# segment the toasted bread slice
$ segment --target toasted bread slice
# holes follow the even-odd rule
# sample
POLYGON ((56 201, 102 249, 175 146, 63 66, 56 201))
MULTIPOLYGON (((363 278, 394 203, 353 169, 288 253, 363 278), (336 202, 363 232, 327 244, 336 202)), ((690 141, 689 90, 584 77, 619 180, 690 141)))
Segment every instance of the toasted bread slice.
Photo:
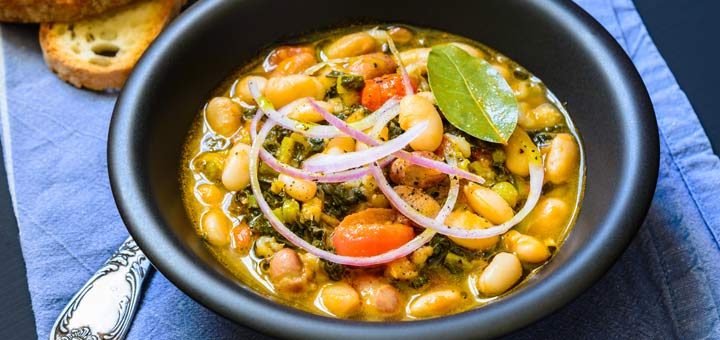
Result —
POLYGON ((40 26, 40 42, 46 63, 61 78, 76 86, 95 90, 116 89, 121 88, 135 64, 149 45, 178 12, 185 0, 142 0, 105 14, 71 23, 47 23, 40 26))
POLYGON ((100 14, 110 9, 124 5, 135 0, 0 0, 0 22, 20 22, 29 23, 52 22, 65 22, 80 19, 84 17, 100 14))

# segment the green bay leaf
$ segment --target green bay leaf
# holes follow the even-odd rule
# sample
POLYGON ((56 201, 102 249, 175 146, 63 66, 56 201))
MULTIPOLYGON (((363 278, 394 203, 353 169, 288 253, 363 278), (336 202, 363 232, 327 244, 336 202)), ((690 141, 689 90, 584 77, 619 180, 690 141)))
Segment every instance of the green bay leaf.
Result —
POLYGON ((483 59, 472 56, 459 47, 450 44, 434 46, 429 55, 427 64, 430 87, 443 114, 449 122, 459 129, 475 137, 490 142, 505 144, 516 127, 519 111, 518 104, 512 90, 507 82, 495 68, 483 59))

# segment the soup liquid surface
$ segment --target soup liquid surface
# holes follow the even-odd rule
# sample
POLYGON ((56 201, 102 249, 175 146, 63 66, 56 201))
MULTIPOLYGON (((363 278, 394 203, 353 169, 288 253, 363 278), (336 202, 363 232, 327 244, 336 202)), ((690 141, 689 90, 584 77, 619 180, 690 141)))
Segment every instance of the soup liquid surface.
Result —
MULTIPOLYGON (((430 91, 421 50, 440 44, 461 43, 462 48, 492 64, 506 80, 515 93, 521 111, 517 129, 526 132, 548 160, 556 139, 566 138, 566 144, 577 153, 570 161, 569 175, 559 183, 548 182, 544 185, 540 201, 532 213, 513 229, 481 249, 468 248, 440 235, 402 262, 365 269, 347 267, 322 261, 289 244, 273 230, 256 207, 250 187, 235 191, 226 188, 223 171, 231 161, 231 148, 239 143, 250 144, 249 124, 255 111, 254 103, 241 87, 247 76, 260 76, 266 79, 290 76, 322 61, 342 53, 333 49, 333 43, 351 34, 370 31, 374 27, 356 27, 311 35, 291 44, 279 44, 231 76, 214 94, 200 113, 187 138, 181 172, 182 190, 188 214, 214 254, 243 284, 271 299, 315 314, 360 320, 411 320, 457 313, 482 306, 512 292, 553 257, 534 263, 522 261, 522 277, 506 291, 488 294, 481 289, 484 272, 497 254, 506 253, 518 257, 521 249, 509 239, 518 235, 530 236, 552 255, 560 248, 576 217, 582 196, 584 174, 583 155, 577 132, 564 108, 539 79, 508 58, 479 43, 439 31, 392 25, 380 27, 389 30, 419 93, 430 91), (303 276, 299 288, 280 285, 270 274, 270 263, 281 247, 296 250, 302 263, 303 276), (323 290, 338 286, 341 293, 350 289, 355 291, 360 305, 348 307, 323 295, 323 290), (396 305, 387 312, 377 296, 388 284, 396 305), (233 122, 218 120, 210 110, 234 110, 243 117, 233 122), (436 292, 435 302, 428 302, 436 292)), ((341 184, 319 184, 315 196, 323 205, 321 212, 313 211, 314 217, 307 216, 311 203, 293 199, 277 180, 277 175, 261 165, 260 176, 266 199, 282 214, 295 214, 293 228, 300 231, 307 240, 331 250, 331 236, 335 227, 345 216, 370 208, 391 208, 372 180, 367 179, 341 184)), ((370 74, 379 67, 374 60, 362 66, 363 56, 376 52, 380 63, 392 57, 387 45, 378 42, 376 46, 359 48, 362 56, 351 55, 348 61, 321 68, 313 75, 323 87, 323 99, 336 115, 347 121, 360 119, 371 111, 361 105, 361 91, 354 90, 363 84, 351 71, 370 72, 368 81, 385 75, 370 74), (348 88, 338 89, 338 79, 347 75, 348 88)), ((501 195, 516 213, 522 206, 528 191, 528 177, 515 174, 511 169, 511 152, 502 145, 480 141, 454 128, 448 121, 443 119, 444 132, 463 137, 472 149, 462 166, 486 179, 485 185, 501 195)), ((303 159, 316 152, 326 152, 331 140, 311 140, 275 127, 264 147, 297 168, 303 159), (283 146, 288 138, 295 139, 290 157, 283 156, 283 146)), ((448 188, 448 179, 423 191, 442 205, 448 188)), ((456 208, 481 216, 469 206, 462 190, 456 208)), ((397 122, 391 122, 387 134, 397 134, 397 122)), ((561 160, 566 156, 556 150, 556 154, 561 160)), ((397 74, 393 67, 388 74, 397 74)))

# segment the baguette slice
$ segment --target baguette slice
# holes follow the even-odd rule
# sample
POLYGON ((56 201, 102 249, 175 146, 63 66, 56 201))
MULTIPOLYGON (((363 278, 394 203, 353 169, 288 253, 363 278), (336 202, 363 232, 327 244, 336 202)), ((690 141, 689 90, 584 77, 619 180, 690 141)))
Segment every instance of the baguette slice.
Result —
POLYGON ((0 0, 0 22, 16 22, 29 23, 52 22, 65 22, 79 19, 85 17, 99 14, 111 9, 127 4, 134 0, 0 0))
POLYGON ((41 23, 39 36, 44 58, 48 66, 62 79, 76 86, 96 90, 117 89, 121 88, 135 64, 149 45, 178 12, 184 0, 143 0, 114 11, 94 17, 71 23, 41 23))

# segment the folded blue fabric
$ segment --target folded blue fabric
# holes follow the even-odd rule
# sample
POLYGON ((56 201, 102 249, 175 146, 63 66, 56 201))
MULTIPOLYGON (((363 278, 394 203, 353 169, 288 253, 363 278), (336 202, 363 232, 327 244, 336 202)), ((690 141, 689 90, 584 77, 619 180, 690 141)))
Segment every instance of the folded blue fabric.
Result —
MULTIPOLYGON (((720 165, 692 108, 653 44, 631 0, 576 0, 605 26, 633 59, 649 90, 655 107, 661 138, 661 164, 657 190, 650 212, 636 239, 620 260, 605 277, 574 302, 544 320, 514 334, 509 338, 720 338, 720 250, 718 240, 720 232, 720 165)), ((106 136, 115 95, 78 90, 60 81, 46 69, 37 42, 37 27, 5 25, 0 27, 0 108, 5 159, 27 270, 29 285, 39 338, 46 338, 55 319, 68 300, 127 236, 110 193, 106 163, 106 136)), ((129 335, 129 339, 211 339, 260 338, 260 334, 227 321, 188 298, 159 274, 153 275, 129 335)))

